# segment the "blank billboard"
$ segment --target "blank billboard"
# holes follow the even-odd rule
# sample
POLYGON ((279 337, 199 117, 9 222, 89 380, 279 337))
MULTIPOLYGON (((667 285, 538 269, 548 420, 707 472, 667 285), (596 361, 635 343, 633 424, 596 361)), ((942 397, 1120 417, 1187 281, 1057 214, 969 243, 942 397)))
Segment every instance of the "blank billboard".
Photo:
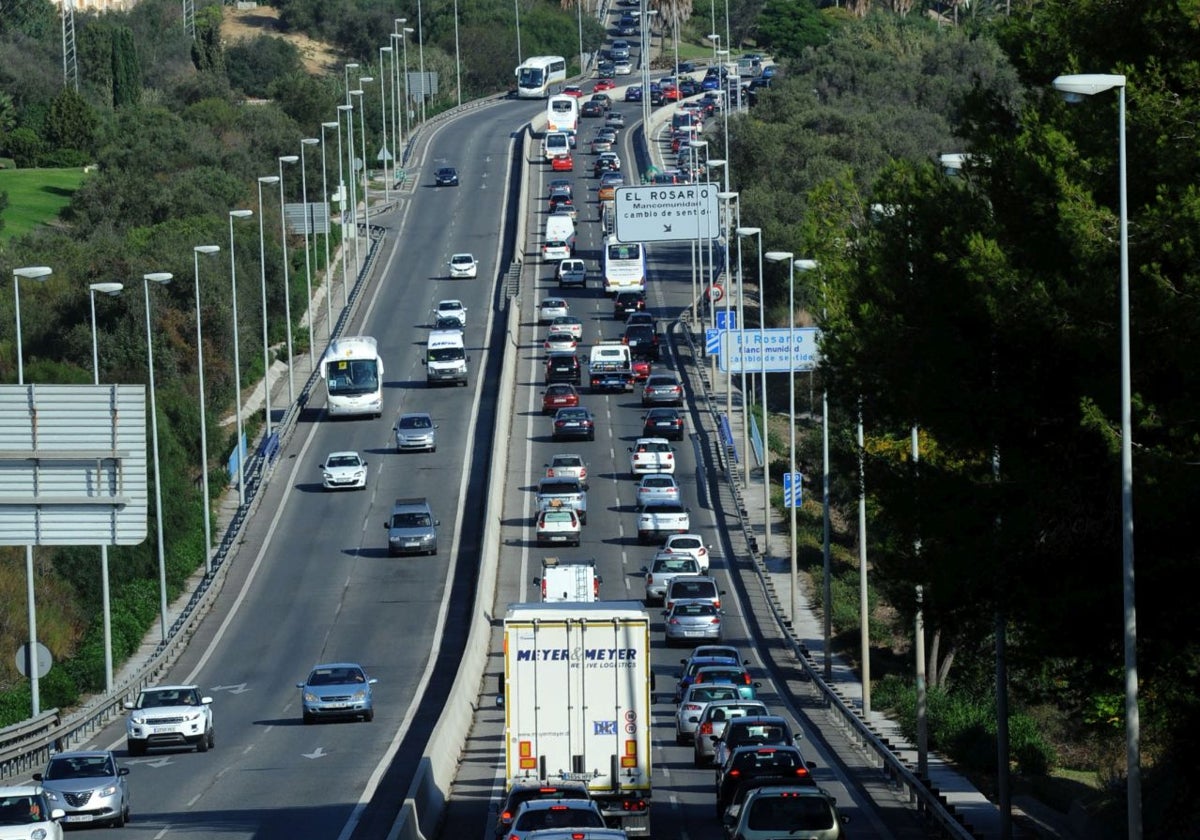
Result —
POLYGON ((0 385, 0 545, 132 545, 144 541, 148 531, 147 424, 146 390, 144 385, 25 385, 0 385))

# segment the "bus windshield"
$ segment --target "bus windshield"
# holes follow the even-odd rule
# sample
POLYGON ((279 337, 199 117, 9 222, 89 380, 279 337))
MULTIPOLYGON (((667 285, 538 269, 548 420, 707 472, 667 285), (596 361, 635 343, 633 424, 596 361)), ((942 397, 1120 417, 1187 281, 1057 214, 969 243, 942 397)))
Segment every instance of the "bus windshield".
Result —
POLYGON ((543 85, 544 75, 544 71, 540 68, 523 67, 520 71, 518 78, 518 86, 522 88, 539 88, 543 85))
POLYGON ((379 389, 379 382, 377 362, 373 359, 356 359, 354 360, 339 360, 328 366, 327 388, 330 396, 349 396, 373 393, 379 389))

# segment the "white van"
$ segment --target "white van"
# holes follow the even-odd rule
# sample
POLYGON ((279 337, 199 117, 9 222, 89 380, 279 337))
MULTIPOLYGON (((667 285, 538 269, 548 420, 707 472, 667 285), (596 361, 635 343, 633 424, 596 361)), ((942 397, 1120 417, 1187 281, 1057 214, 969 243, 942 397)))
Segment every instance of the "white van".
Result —
POLYGON ((571 154, 570 139, 567 133, 559 131, 545 133, 542 143, 542 153, 545 160, 551 160, 558 155, 571 154))
POLYGON ((469 358, 466 356, 462 330, 435 330, 430 332, 427 341, 427 353, 424 362, 427 372, 427 384, 451 383, 465 385, 467 384, 469 358))
POLYGON ((576 235, 574 223, 567 214, 551 214, 546 217, 544 241, 561 241, 566 242, 569 248, 574 251, 576 235))

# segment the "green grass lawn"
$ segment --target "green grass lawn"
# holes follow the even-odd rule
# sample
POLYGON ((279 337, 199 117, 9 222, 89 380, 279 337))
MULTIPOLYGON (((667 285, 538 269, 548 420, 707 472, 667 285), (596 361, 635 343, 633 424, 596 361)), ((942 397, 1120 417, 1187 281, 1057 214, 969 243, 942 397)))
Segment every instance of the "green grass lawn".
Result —
POLYGON ((52 220, 68 205, 75 191, 86 177, 81 168, 64 169, 0 169, 0 193, 8 193, 8 204, 1 215, 0 240, 7 241, 27 233, 39 225, 52 220))

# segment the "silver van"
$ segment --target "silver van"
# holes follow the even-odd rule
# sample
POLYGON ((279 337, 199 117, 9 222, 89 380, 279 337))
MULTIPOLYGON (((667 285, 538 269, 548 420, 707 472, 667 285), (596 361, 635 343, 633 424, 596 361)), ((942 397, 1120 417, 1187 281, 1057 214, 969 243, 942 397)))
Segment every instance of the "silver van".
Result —
POLYGON ((388 555, 393 556, 405 554, 420 554, 437 555, 438 549, 436 528, 441 524, 433 515, 427 500, 422 498, 402 498, 395 501, 390 518, 383 524, 388 533, 388 555))

